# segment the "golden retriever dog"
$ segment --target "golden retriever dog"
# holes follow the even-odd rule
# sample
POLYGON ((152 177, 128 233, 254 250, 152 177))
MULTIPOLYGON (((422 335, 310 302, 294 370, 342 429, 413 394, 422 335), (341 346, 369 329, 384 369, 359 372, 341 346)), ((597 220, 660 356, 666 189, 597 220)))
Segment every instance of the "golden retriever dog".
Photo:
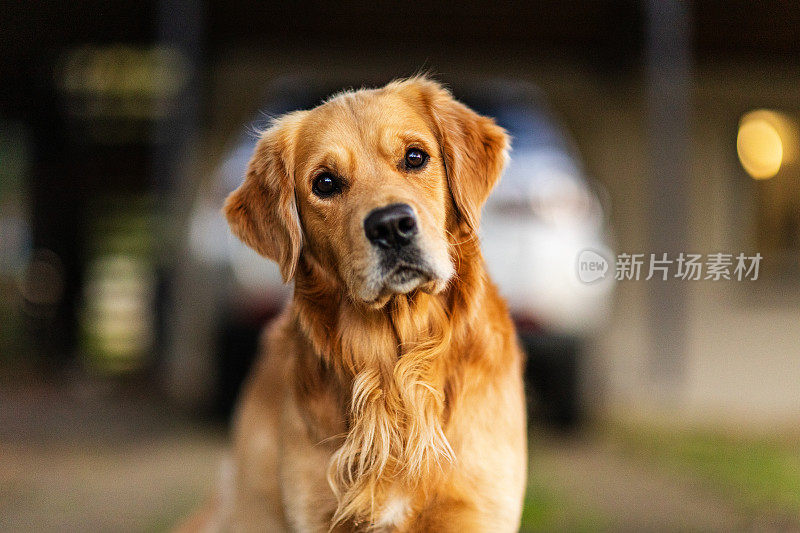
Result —
POLYGON ((265 334, 262 354, 244 388, 234 423, 233 465, 228 488, 222 490, 204 514, 196 516, 188 528, 241 531, 505 532, 518 530, 526 478, 526 423, 522 375, 523 358, 507 308, 486 273, 477 235, 482 205, 501 176, 510 143, 504 129, 455 100, 441 85, 421 76, 373 89, 342 92, 314 109, 294 112, 277 119, 261 136, 242 185, 230 195, 223 210, 235 235, 266 258, 276 261, 285 280, 295 282, 289 307, 265 334))

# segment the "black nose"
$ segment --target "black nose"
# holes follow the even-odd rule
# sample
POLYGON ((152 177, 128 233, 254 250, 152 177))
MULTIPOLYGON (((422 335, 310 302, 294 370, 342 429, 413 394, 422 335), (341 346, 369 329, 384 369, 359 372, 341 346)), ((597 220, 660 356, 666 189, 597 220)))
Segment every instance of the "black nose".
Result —
POLYGON ((374 244, 383 248, 400 248, 410 243, 417 232, 416 218, 410 206, 406 204, 393 204, 373 210, 366 218, 364 222, 364 227, 367 238, 374 244))

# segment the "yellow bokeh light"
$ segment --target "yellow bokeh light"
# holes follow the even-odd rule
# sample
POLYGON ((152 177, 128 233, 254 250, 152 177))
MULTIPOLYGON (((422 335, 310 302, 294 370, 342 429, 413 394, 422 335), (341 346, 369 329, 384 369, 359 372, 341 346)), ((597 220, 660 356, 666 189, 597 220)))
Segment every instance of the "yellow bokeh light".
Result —
POLYGON ((792 159, 796 150, 794 145, 797 140, 796 127, 792 120, 780 113, 768 110, 757 110, 745 114, 740 121, 737 139, 737 151, 741 164, 750 176, 758 180, 773 178, 784 165, 792 159))

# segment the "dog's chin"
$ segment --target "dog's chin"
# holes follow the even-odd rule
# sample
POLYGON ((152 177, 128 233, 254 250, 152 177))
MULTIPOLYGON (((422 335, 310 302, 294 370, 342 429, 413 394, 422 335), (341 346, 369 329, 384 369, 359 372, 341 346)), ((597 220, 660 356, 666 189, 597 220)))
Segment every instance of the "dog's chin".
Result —
POLYGON ((370 307, 378 309, 386 305, 394 296, 406 294, 419 290, 431 294, 435 294, 441 291, 446 284, 446 280, 442 280, 432 272, 415 267, 407 266, 399 266, 386 275, 382 279, 369 294, 363 294, 361 300, 370 307))
POLYGON ((394 294, 406 294, 423 285, 429 282, 432 276, 430 274, 415 268, 407 267, 402 267, 395 270, 387 276, 384 286, 384 291, 394 294))

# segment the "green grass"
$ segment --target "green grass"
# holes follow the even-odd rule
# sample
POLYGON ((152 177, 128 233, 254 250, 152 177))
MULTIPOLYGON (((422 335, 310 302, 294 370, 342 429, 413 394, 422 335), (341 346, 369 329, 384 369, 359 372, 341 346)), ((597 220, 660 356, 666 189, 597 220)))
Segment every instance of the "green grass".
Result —
POLYGON ((796 439, 773 437, 758 437, 730 434, 722 431, 655 428, 629 425, 615 425, 607 430, 609 438, 624 452, 656 462, 661 466, 691 476, 708 489, 724 498, 736 502, 741 509, 754 514, 765 512, 783 514, 787 516, 800 516, 800 446, 796 439))
POLYGON ((185 522, 196 512, 200 509, 207 495, 201 494, 196 494, 191 492, 178 494, 174 499, 169 502, 170 506, 165 506, 160 512, 154 513, 150 520, 140 529, 145 533, 159 533, 171 531, 185 522))
POLYGON ((530 474, 524 503, 520 532, 526 533, 560 531, 571 532, 594 532, 610 530, 609 520, 596 510, 587 508, 566 494, 559 492, 548 486, 546 482, 537 478, 534 474, 530 474))

